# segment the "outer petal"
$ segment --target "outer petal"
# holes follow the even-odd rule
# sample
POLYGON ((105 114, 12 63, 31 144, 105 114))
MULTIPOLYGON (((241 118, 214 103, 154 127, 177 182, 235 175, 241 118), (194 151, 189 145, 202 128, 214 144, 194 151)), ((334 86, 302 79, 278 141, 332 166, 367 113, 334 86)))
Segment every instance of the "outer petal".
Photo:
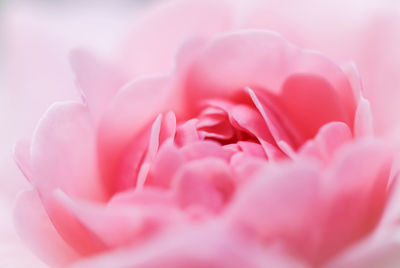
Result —
POLYGON ((169 71, 178 47, 185 41, 192 38, 205 37, 211 36, 219 32, 227 30, 231 24, 232 16, 232 7, 227 1, 197 0, 179 0, 177 1, 167 1, 148 13, 138 21, 134 21, 135 25, 129 34, 129 39, 125 42, 125 46, 121 54, 121 64, 128 73, 135 76, 145 74, 164 73, 169 71))
MULTIPOLYGON (((400 9, 397 2, 390 1, 362 0, 353 0, 351 5, 345 0, 324 1, 310 0, 304 2, 271 0, 267 1, 260 1, 254 0, 251 5, 241 5, 242 22, 241 27, 246 28, 269 29, 280 33, 291 41, 304 47, 316 49, 342 64, 351 61, 355 62, 360 71, 363 82, 365 96, 370 100, 373 114, 375 119, 374 124, 377 134, 390 134, 398 128, 397 117, 399 113, 399 94, 400 80, 397 71, 400 67, 400 54, 398 49, 400 42, 400 9), (343 42, 337 40, 347 40, 343 42)), ((398 141, 398 133, 390 137, 398 141)))
POLYGON ((315 249, 315 236, 313 233, 319 225, 321 196, 319 195, 320 187, 320 168, 312 162, 297 161, 297 162, 276 166, 271 166, 263 169, 254 176, 253 181, 248 182, 247 186, 237 193, 237 197, 232 206, 230 214, 233 224, 239 228, 243 228, 250 229, 254 234, 265 242, 270 244, 279 241, 286 241, 287 249, 293 254, 304 256, 308 256, 312 255, 315 249))
POLYGON ((324 223, 325 227, 318 253, 318 259, 322 260, 329 257, 372 232, 380 221, 389 196, 388 188, 394 155, 392 148, 384 143, 371 140, 364 140, 359 142, 347 145, 339 152, 333 161, 329 172, 325 174, 324 183, 324 188, 322 193, 325 205, 323 209, 325 216, 324 223))
POLYGON ((140 198, 132 199, 131 202, 113 202, 110 206, 106 206, 79 201, 71 199, 60 191, 56 191, 55 197, 61 206, 66 210, 86 229, 88 234, 92 234, 98 237, 104 244, 107 249, 131 245, 138 243, 143 243, 153 235, 158 235, 163 229, 168 227, 172 223, 177 223, 177 219, 179 215, 172 205, 172 203, 164 203, 162 197, 164 197, 162 192, 158 193, 159 197, 152 203, 141 202, 140 198))
POLYGON ((374 133, 373 124, 373 119, 372 112, 371 110, 369 101, 365 99, 365 98, 361 96, 358 104, 355 116, 354 127, 354 133, 355 137, 372 137, 374 133))
POLYGON ((123 75, 118 72, 115 67, 101 61, 92 56, 91 54, 83 50, 75 50, 71 53, 70 58, 71 64, 77 78, 77 82, 85 100, 87 103, 92 116, 95 122, 97 123, 112 98, 124 83, 123 75))
POLYGON ((138 149, 131 146, 142 146, 144 143, 133 143, 133 139, 138 137, 139 134, 155 119, 157 115, 164 111, 169 110, 171 103, 169 103, 171 95, 170 82, 166 77, 154 77, 152 78, 145 78, 132 82, 119 91, 106 111, 98 129, 98 146, 99 162, 103 183, 108 194, 114 193, 118 187, 118 178, 121 174, 121 166, 122 160, 129 150, 134 151, 138 149))
POLYGON ((98 175, 95 142, 95 131, 87 109, 84 105, 72 102, 68 103, 55 103, 42 118, 35 132, 31 147, 32 171, 32 183, 39 191, 44 199, 49 194, 58 187, 72 196, 77 197, 88 198, 100 200, 104 198, 102 185, 98 175))
MULTIPOLYGON (((338 109, 344 109, 348 117, 354 113, 355 107, 355 101, 349 81, 340 68, 318 53, 301 50, 275 34, 265 31, 245 31, 222 35, 212 41, 200 54, 193 66, 189 71, 186 85, 188 101, 188 107, 195 107, 202 99, 211 97, 230 98, 243 101, 247 101, 239 90, 246 88, 260 88, 271 94, 282 95, 284 83, 293 75, 312 75, 324 79, 329 88, 329 92, 342 101, 338 109)), ((352 122, 350 118, 344 118, 344 122, 352 122)))
POLYGON ((244 268, 260 268, 265 266, 286 268, 303 267, 299 263, 292 259, 278 253, 264 251, 251 241, 218 225, 210 224, 203 226, 192 226, 175 231, 163 236, 142 247, 133 249, 129 248, 94 257, 77 263, 74 268, 98 267, 117 268, 127 267, 134 268, 157 268, 161 267, 170 268, 244 268))
POLYGON ((67 245, 65 241, 60 236, 52 224, 37 195, 34 191, 24 191, 19 196, 15 208, 14 217, 15 225, 19 234, 22 238, 40 258, 50 265, 58 267, 58 266, 67 264, 79 258, 77 253, 67 245))
POLYGON ((53 192, 57 189, 61 189, 73 198, 80 198, 100 201, 105 199, 104 189, 98 173, 95 140, 95 130, 87 107, 79 103, 55 103, 43 117, 34 135, 31 147, 32 171, 32 183, 39 193, 46 211, 60 235, 75 249, 82 254, 87 254, 104 248, 101 242, 85 230, 61 204, 54 199, 53 192))
POLYGON ((24 141, 19 141, 14 147, 14 157, 19 169, 20 169, 23 174, 27 180, 31 180, 33 175, 32 174, 31 158, 30 153, 30 145, 28 142, 24 141))
POLYGON ((343 253, 326 265, 327 268, 371 268, 375 267, 384 268, 392 268, 399 267, 400 263, 400 257, 398 253, 400 249, 400 235, 398 227, 393 228, 388 228, 371 236, 343 253))

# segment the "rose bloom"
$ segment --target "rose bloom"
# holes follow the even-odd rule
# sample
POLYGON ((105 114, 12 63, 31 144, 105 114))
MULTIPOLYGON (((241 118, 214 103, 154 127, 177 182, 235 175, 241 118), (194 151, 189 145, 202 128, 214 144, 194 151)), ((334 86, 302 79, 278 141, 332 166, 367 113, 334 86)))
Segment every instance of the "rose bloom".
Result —
MULTIPOLYGON (((388 129, 391 118, 384 120, 378 101, 372 102, 373 111, 364 95, 373 96, 380 79, 371 77, 370 49, 355 55, 355 63, 336 61, 357 50, 348 49, 340 55, 342 47, 328 46, 317 32, 301 34, 288 29, 292 25, 304 29, 310 25, 272 18, 263 20, 263 4, 235 13, 233 2, 179 1, 160 5, 136 23, 119 55, 112 61, 105 61, 82 49, 72 50, 70 58, 82 100, 54 103, 40 119, 30 142, 20 141, 15 147, 16 162, 33 188, 19 195, 15 210, 16 226, 21 236, 44 261, 53 266, 98 267, 355 267, 395 265, 398 260, 392 254, 398 245, 392 239, 396 231, 397 211, 390 201, 397 196, 396 181, 398 171, 393 143, 398 140, 389 139, 396 128, 388 129), (374 127, 379 135, 389 141, 374 138, 374 127), (328 55, 308 49, 318 47, 328 55)), ((384 21, 374 31, 385 29, 391 24, 384 21)), ((306 6, 294 13, 308 10, 306 6)))

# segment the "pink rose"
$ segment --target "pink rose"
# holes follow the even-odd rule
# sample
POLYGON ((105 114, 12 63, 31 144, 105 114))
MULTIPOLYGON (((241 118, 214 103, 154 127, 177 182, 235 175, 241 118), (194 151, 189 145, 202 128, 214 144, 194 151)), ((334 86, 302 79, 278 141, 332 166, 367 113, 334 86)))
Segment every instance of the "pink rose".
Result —
POLYGON ((341 67, 320 53, 303 49, 272 32, 264 30, 240 30, 230 24, 226 6, 209 2, 194 1, 183 10, 168 4, 143 21, 149 28, 138 27, 131 36, 137 41, 121 58, 132 60, 113 65, 102 61, 83 50, 75 50, 71 55, 71 63, 76 75, 83 102, 62 102, 53 104, 41 119, 30 143, 17 143, 15 154, 18 165, 34 189, 20 194, 16 207, 16 224, 19 231, 38 255, 51 265, 62 266, 73 263, 80 267, 263 267, 267 264, 276 267, 347 264, 352 261, 352 246, 375 244, 362 242, 380 230, 387 233, 387 210, 397 174, 393 150, 388 144, 373 139, 373 121, 368 101, 362 95, 361 79, 353 64, 341 67), (187 16, 189 22, 178 29, 170 26, 181 23, 178 14, 187 16), (152 26, 170 22, 161 34, 152 26), (164 35, 168 40, 161 53, 156 50, 161 46, 156 37, 164 41, 164 35), (174 62, 169 61, 172 50, 178 50, 174 62), (171 72, 162 74, 167 65, 173 65, 171 72), (350 262, 344 257, 350 251, 350 262))

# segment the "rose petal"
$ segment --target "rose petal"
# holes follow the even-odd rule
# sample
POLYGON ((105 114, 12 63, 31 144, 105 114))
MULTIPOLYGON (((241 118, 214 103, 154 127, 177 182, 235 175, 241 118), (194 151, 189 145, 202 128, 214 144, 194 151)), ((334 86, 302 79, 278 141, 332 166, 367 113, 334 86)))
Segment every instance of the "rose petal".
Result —
POLYGON ((42 118, 35 132, 32 142, 31 148, 32 170, 33 171, 32 182, 39 191, 46 204, 46 196, 58 187, 73 197, 81 197, 96 200, 100 200, 104 199, 104 195, 103 188, 98 176, 94 126, 87 109, 84 105, 73 102, 66 102, 53 104, 42 118))
POLYGON ((200 135, 198 131, 197 130, 196 125, 198 121, 198 119, 192 119, 185 122, 177 128, 177 130, 175 138, 175 143, 179 146, 183 146, 200 140, 200 135))
POLYGON ((174 112, 170 111, 166 113, 163 118, 159 136, 159 144, 162 145, 164 141, 166 141, 168 139, 174 139, 176 134, 176 117, 174 112))
POLYGON ((337 152, 339 148, 352 139, 352 135, 348 125, 342 122, 330 122, 321 127, 314 139, 309 141, 300 148, 299 153, 301 155, 306 155, 311 156, 323 161, 328 162, 332 159, 333 155, 337 152))
POLYGON ((363 91, 363 87, 361 77, 358 69, 355 63, 354 62, 350 62, 343 66, 342 67, 343 71, 347 76, 353 90, 353 93, 355 100, 359 101, 360 96, 361 96, 363 91))
POLYGON ((346 123, 352 127, 352 114, 347 112, 344 105, 345 104, 337 88, 335 88, 323 77, 307 74, 295 74, 288 77, 282 86, 279 97, 282 108, 285 113, 291 120, 305 139, 311 138, 316 134, 320 127, 329 122, 334 121, 341 121, 346 123))
POLYGON ((235 178, 238 184, 252 180, 253 176, 257 174, 265 165, 265 161, 257 157, 250 155, 246 152, 235 153, 231 158, 230 163, 231 168, 235 178))
POLYGON ((240 149, 247 155, 249 155, 261 158, 262 159, 266 159, 266 155, 261 145, 258 144, 253 142, 240 141, 237 143, 240 149))
POLYGON ((319 248, 318 259, 322 259, 330 257, 338 251, 343 249, 351 243, 363 237, 373 230, 380 220, 388 198, 387 186, 390 178, 391 168, 394 156, 392 148, 386 144, 372 140, 364 140, 344 147, 338 154, 333 161, 330 171, 326 175, 323 195, 326 200, 327 205, 324 210, 327 215, 325 221, 326 227, 325 232, 322 237, 323 244, 319 248))
POLYGON ((399 266, 400 260, 398 252, 400 249, 400 236, 398 228, 389 228, 384 231, 369 237, 360 243, 351 248, 350 248, 326 265, 327 268, 334 268, 338 267, 343 268, 360 268, 369 267, 392 268, 399 266))
POLYGON ((354 136, 359 138, 360 137, 372 137, 374 133, 372 112, 369 101, 367 100, 362 96, 361 96, 358 104, 355 116, 354 125, 354 136))
POLYGON ((294 46, 275 34, 267 31, 249 31, 244 31, 221 35, 205 48, 189 72, 186 86, 189 90, 187 94, 188 100, 188 107, 196 106, 200 100, 208 98, 229 98, 244 101, 244 96, 240 93, 243 88, 260 88, 270 93, 279 94, 285 81, 291 76, 297 74, 311 74, 324 78, 340 97, 348 114, 353 114, 355 107, 355 103, 351 87, 346 76, 340 68, 318 53, 302 50, 294 46))
POLYGON ((24 141, 21 141, 17 142, 14 148, 13 155, 14 153, 14 158, 19 168, 25 177, 28 181, 31 181, 32 177, 31 157, 30 154, 30 145, 28 142, 24 141))
POLYGON ((170 96, 169 80, 164 77, 153 77, 140 79, 129 84, 119 91, 106 111, 98 129, 98 150, 99 160, 103 182, 109 194, 114 193, 118 188, 118 181, 114 179, 120 175, 122 160, 127 152, 127 150, 132 151, 139 150, 136 148, 131 148, 132 142, 156 116, 168 108, 167 102, 170 96))
POLYGON ((71 52, 70 57, 71 64, 77 78, 77 82, 80 89, 87 104, 94 121, 98 123, 104 111, 112 98, 118 91, 125 81, 121 74, 112 66, 97 59, 88 52, 83 50, 75 50, 71 52))
POLYGON ((313 253, 315 246, 315 242, 313 237, 313 233, 318 225, 319 219, 319 209, 321 197, 319 194, 320 185, 320 168, 312 162, 297 161, 292 163, 281 166, 270 166, 262 170, 256 174, 252 181, 249 181, 237 196, 231 208, 230 215, 234 225, 249 228, 259 237, 264 241, 268 243, 284 240, 290 252, 299 255, 304 255, 308 256, 313 253))
POLYGON ((112 206, 106 207, 94 204, 79 201, 71 199, 61 191, 56 191, 55 196, 59 203, 74 216, 77 221, 86 229, 88 233, 92 233, 98 237, 108 248, 112 248, 129 245, 140 241, 142 242, 163 228, 167 228, 168 222, 174 221, 177 215, 173 208, 167 204, 161 203, 145 206, 135 205, 135 203, 130 203, 129 205, 115 204, 112 206))
POLYGON ((198 207, 196 206, 204 207, 212 211, 217 212, 221 210, 231 197, 234 191, 234 185, 231 172, 227 163, 217 158, 205 158, 205 159, 194 161, 187 164, 181 169, 174 179, 173 184, 173 188, 175 192, 178 203, 182 208, 189 208, 192 206, 198 207))
POLYGON ((230 114, 235 123, 248 132, 258 138, 273 144, 274 142, 273 138, 270 133, 268 128, 262 116, 255 110, 248 106, 244 105, 236 105, 231 110, 230 114))
POLYGON ((78 259, 79 255, 63 240, 57 232, 43 207, 42 203, 37 194, 33 191, 30 190, 20 193, 17 200, 14 211, 14 221, 18 233, 22 238, 37 255, 48 264, 54 266, 63 266, 78 259))
POLYGON ((151 185, 157 187, 161 187, 165 188, 169 187, 173 177, 177 171, 185 162, 185 158, 183 153, 171 142, 168 141, 163 144, 152 165, 149 172, 149 176, 147 181, 147 185, 151 185))
POLYGON ((185 158, 189 161, 210 157, 219 158, 224 160, 229 161, 229 160, 233 153, 229 150, 225 149, 217 143, 212 141, 208 141, 207 140, 203 141, 199 141, 190 143, 183 147, 182 148, 181 150, 185 156, 185 158))
MULTIPOLYGON (((254 91, 248 88, 247 90, 256 108, 257 108, 265 122, 275 142, 279 147, 282 151, 288 155, 292 155, 292 152, 296 145, 296 141, 292 139, 288 132, 284 129, 282 125, 273 113, 267 106, 263 105, 257 96, 254 91), (282 145, 282 141, 285 141, 285 146, 279 146, 282 145)), ((264 147, 267 154, 269 158, 274 159, 280 156, 279 151, 274 149, 274 147, 270 144, 261 140, 260 142, 264 147)))
POLYGON ((83 268, 96 267, 100 268, 107 267, 120 268, 124 267, 139 268, 157 268, 161 267, 170 268, 185 268, 189 267, 198 268, 259 268, 263 267, 267 264, 272 267, 289 268, 296 268, 305 267, 299 262, 289 256, 272 251, 262 250, 253 242, 218 225, 208 225, 202 226, 192 226, 177 230, 159 238, 140 248, 118 250, 102 255, 91 258, 77 263, 73 268, 83 268))
POLYGON ((131 75, 136 76, 145 74, 164 73, 168 72, 171 67, 177 48, 181 45, 183 41, 192 37, 208 37, 226 29, 230 26, 231 20, 230 7, 229 3, 224 1, 198 0, 166 2, 150 11, 143 17, 139 21, 135 20, 129 35, 129 39, 125 41, 124 47, 121 51, 121 66, 125 66, 125 70, 131 75))
POLYGON ((126 205, 126 206, 133 205, 155 205, 159 204, 172 205, 174 202, 172 195, 169 191, 162 189, 154 187, 146 187, 138 191, 134 190, 130 190, 123 192, 117 193, 107 204, 108 208, 119 207, 126 205))

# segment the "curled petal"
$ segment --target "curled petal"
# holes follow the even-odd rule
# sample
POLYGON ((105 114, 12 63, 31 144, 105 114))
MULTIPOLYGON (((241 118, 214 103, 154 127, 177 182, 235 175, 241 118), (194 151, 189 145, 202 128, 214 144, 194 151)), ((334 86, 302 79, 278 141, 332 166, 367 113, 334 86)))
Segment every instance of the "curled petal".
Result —
POLYGON ((373 121, 373 119, 370 105, 369 101, 362 96, 361 96, 358 104, 355 116, 354 127, 354 133, 355 137, 359 138, 362 137, 372 137, 374 132, 373 121))
POLYGON ((71 52, 70 57, 71 64, 76 76, 79 89, 80 89, 84 99, 87 103, 92 117, 95 122, 98 123, 103 113, 110 101, 121 87, 125 80, 121 74, 112 66, 97 59, 85 50, 79 49, 71 52))
POLYGON ((222 35, 213 40, 203 51, 188 73, 186 86, 188 90, 187 95, 189 109, 198 104, 200 100, 208 98, 227 98, 244 101, 244 96, 240 93, 243 88, 260 88, 270 93, 279 94, 285 82, 290 76, 298 74, 312 74, 318 77, 323 77, 334 90, 339 97, 343 101, 346 113, 353 114, 355 107, 355 102, 351 86, 346 76, 339 67, 318 53, 302 50, 294 46, 274 33, 263 31, 249 30, 222 35))
POLYGON ((301 155, 307 155, 326 162, 329 162, 337 151, 345 144, 351 141, 352 137, 351 131, 345 123, 341 122, 330 122, 321 127, 314 139, 308 141, 300 148, 299 153, 301 155))
POLYGON ((60 188, 71 196, 99 200, 104 200, 104 189, 98 175, 95 136, 95 129, 87 108, 83 104, 72 102, 66 102, 53 104, 42 118, 35 132, 31 146, 32 180, 33 185, 37 188, 46 203, 46 196, 56 188, 60 188))
POLYGON ((62 238, 54 227, 46 212, 38 195, 33 191, 29 190, 19 194, 14 211, 14 221, 18 233, 31 249, 43 260, 49 264, 55 266, 62 266, 77 260, 79 256, 62 238))
POLYGON ((162 112, 168 109, 168 103, 170 96, 169 80, 164 77, 154 77, 141 79, 132 82, 119 91, 106 111, 98 129, 97 138, 97 147, 103 183, 108 194, 112 194, 119 188, 114 178, 120 176, 123 159, 126 154, 128 149, 131 151, 141 151, 137 148, 131 148, 131 145, 139 146, 144 143, 132 144, 132 140, 139 137, 140 133, 162 112))
POLYGON ((326 206, 323 211, 326 215, 325 222, 326 228, 323 234, 323 245, 320 246, 319 251, 318 258, 323 259, 328 257, 371 232, 376 226, 381 218, 389 196, 388 187, 394 155, 392 148, 386 144, 372 140, 364 140, 356 143, 345 146, 337 155, 333 160, 332 165, 328 173, 325 174, 323 194, 326 206))
POLYGON ((32 169, 31 162, 30 149, 30 145, 28 142, 24 141, 21 141, 17 142, 14 148, 14 158, 19 168, 27 180, 30 181, 32 180, 32 169))
POLYGON ((102 205, 88 203, 70 199, 69 197, 60 191, 56 191, 54 196, 64 208, 69 211, 88 233, 96 236, 104 244, 106 248, 114 248, 133 244, 146 239, 155 233, 161 231, 162 228, 166 228, 169 222, 173 221, 178 215, 173 208, 166 203, 148 203, 144 205, 140 203, 123 203, 119 202, 118 204, 114 201, 113 205, 106 207, 102 205))

